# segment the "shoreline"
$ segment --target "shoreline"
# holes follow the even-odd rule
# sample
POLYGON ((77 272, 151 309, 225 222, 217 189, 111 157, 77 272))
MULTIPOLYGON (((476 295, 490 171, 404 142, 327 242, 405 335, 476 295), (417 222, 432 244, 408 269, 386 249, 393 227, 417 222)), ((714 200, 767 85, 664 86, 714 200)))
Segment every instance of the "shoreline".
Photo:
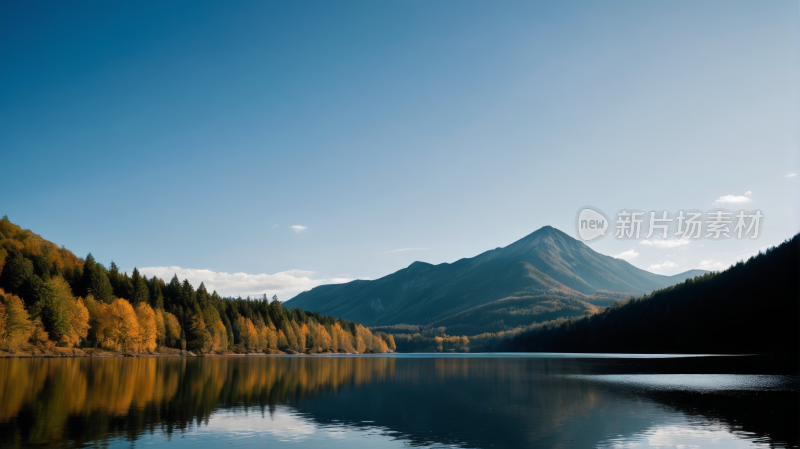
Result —
POLYGON ((22 359, 45 358, 123 358, 128 357, 132 358, 139 357, 147 358, 176 357, 198 358, 207 357, 254 357, 285 356, 289 355, 296 356, 341 356, 364 355, 374 355, 371 353, 364 354, 354 353, 294 353, 294 354, 277 351, 273 353, 237 353, 207 354, 195 354, 189 351, 183 351, 183 353, 174 354, 164 353, 114 353, 110 352, 73 354, 18 354, 0 353, 0 359, 22 359))

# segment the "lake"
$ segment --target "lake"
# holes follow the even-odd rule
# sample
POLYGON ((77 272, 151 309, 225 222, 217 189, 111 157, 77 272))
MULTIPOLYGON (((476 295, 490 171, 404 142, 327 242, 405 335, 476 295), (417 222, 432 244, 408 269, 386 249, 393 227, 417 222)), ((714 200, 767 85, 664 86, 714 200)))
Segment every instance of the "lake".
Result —
POLYGON ((165 445, 177 447, 395 448, 409 446, 475 448, 588 448, 701 447, 705 448, 798 447, 798 406, 800 378, 763 368, 770 363, 759 357, 538 354, 402 354, 378 356, 245 356, 192 358, 162 357, 0 359, 0 447, 65 446, 151 447, 165 445))

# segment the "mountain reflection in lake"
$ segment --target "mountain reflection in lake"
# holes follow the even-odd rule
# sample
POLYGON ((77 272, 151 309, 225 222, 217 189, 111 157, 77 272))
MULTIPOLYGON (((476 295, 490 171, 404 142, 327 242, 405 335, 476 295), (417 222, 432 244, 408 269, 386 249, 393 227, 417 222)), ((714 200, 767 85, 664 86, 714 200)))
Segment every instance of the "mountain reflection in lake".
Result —
POLYGON ((425 446, 495 448, 538 447, 798 447, 798 376, 753 374, 753 359, 730 357, 646 358, 631 356, 612 357, 545 354, 400 356, 142 358, 0 359, 0 447, 109 445, 126 447, 169 442, 169 446, 197 446, 375 447, 425 446))

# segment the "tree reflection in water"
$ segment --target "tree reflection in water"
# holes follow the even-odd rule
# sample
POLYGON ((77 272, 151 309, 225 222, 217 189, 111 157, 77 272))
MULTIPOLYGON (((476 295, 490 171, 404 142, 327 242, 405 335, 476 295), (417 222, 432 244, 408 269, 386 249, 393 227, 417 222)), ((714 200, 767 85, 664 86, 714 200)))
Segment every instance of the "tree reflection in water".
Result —
MULTIPOLYGON (((704 394, 672 391, 635 391, 591 379, 598 374, 642 372, 642 360, 611 359, 443 357, 357 357, 271 357, 0 359, 0 446, 18 447, 34 445, 92 444, 122 437, 132 441, 152 432, 167 438, 176 432, 183 434, 208 425, 217 411, 225 411, 226 418, 251 409, 271 416, 279 405, 287 406, 321 426, 385 429, 393 437, 424 446, 433 443, 472 447, 588 447, 642 433, 660 423, 686 422, 709 423, 755 442, 763 442, 777 447, 797 445, 797 391, 717 391, 704 394)), ((691 372, 692 367, 685 362, 681 372, 691 372)))

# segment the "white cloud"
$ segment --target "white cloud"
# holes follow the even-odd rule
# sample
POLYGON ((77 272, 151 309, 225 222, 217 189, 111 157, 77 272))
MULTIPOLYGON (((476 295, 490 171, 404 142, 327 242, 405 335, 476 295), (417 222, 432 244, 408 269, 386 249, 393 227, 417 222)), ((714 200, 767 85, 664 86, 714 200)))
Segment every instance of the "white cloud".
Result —
POLYGON ((752 194, 752 192, 750 191, 748 191, 744 194, 747 196, 753 195, 752 194))
POLYGON ((351 281, 354 279, 343 277, 336 277, 324 279, 312 279, 313 271, 292 270, 271 274, 254 274, 217 272, 209 270, 185 268, 174 266, 170 267, 143 267, 139 271, 148 276, 156 276, 168 283, 175 274, 182 281, 186 278, 196 289, 202 281, 209 292, 216 290, 221 296, 260 296, 266 293, 269 298, 276 294, 283 301, 319 285, 343 283, 351 281))
POLYGON ((699 265, 699 269, 707 270, 712 271, 721 271, 727 269, 731 264, 727 264, 713 260, 702 260, 699 265))
POLYGON ((659 264, 655 264, 648 267, 648 270, 653 271, 659 271, 665 268, 673 268, 678 267, 678 265, 672 262, 668 261, 663 261, 665 262, 660 262, 659 264))
POLYGON ((385 252, 380 254, 386 254, 398 252, 412 251, 421 250, 427 250, 430 248, 405 248, 403 249, 399 249, 385 252))
POLYGON ((308 228, 306 226, 298 225, 293 225, 289 227, 294 230, 294 231, 298 233, 303 231, 308 228))
POLYGON ((621 253, 613 257, 615 257, 621 259, 626 259, 624 260, 632 259, 638 256, 640 254, 636 252, 635 253, 635 249, 631 249, 629 250, 621 253))
POLYGON ((785 177, 787 178, 795 177, 797 175, 794 173, 792 174, 790 174, 785 177))
POLYGON ((725 195, 716 200, 713 204, 736 204, 750 202, 751 200, 747 196, 743 196, 725 195))
POLYGON ((683 239, 661 240, 657 239, 655 240, 644 240, 640 242, 641 245, 650 246, 654 246, 660 249, 667 248, 672 248, 687 245, 691 242, 687 239, 683 239))

